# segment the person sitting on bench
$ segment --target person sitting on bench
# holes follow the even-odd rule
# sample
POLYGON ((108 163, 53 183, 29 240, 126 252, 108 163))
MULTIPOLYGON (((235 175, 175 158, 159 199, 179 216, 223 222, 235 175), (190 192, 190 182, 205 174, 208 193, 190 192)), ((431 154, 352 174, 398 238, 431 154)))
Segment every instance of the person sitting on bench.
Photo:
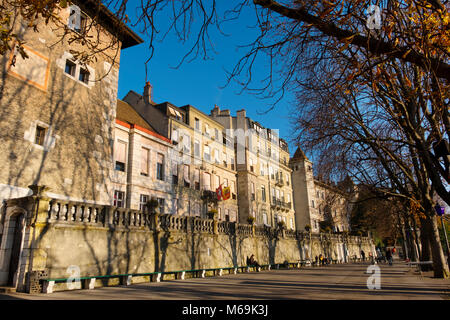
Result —
POLYGON ((251 258, 247 258, 247 265, 250 266, 258 268, 260 268, 260 266, 256 260, 255 259, 254 255, 253 254, 249 257, 251 258))

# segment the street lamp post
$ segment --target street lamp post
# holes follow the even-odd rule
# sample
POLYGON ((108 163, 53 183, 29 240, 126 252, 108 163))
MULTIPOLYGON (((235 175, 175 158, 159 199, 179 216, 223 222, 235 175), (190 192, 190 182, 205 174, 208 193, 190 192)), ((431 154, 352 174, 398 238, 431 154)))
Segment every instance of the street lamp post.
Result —
POLYGON ((440 217, 445 241, 447 252, 447 259, 449 262, 450 258, 450 250, 448 241, 447 234, 445 226, 443 219, 443 217, 445 213, 445 207, 441 206, 438 203, 435 207, 435 209, 437 213, 440 217))

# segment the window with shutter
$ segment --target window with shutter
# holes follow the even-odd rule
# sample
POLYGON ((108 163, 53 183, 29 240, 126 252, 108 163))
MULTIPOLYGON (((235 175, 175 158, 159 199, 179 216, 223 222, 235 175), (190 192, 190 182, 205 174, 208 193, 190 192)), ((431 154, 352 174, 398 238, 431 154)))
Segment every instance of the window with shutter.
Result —
POLYGON ((196 190, 200 190, 200 174, 199 169, 195 169, 194 174, 194 186, 196 190))
POLYGON ((149 162, 148 164, 149 158, 149 152, 151 151, 145 148, 142 148, 141 151, 141 175, 148 176, 149 170, 148 171, 149 166, 149 162))
POLYGON ((115 145, 115 170, 121 171, 125 172, 126 158, 126 151, 127 145, 126 143, 121 141, 117 141, 115 145))
POLYGON ((208 173, 204 172, 203 175, 203 186, 204 190, 211 190, 211 175, 208 173))
POLYGON ((157 162, 156 173, 156 177, 159 181, 160 180, 164 181, 164 155, 158 153, 157 156, 157 162))
POLYGON ((173 161, 172 164, 172 183, 174 184, 178 184, 178 165, 176 161, 173 161))

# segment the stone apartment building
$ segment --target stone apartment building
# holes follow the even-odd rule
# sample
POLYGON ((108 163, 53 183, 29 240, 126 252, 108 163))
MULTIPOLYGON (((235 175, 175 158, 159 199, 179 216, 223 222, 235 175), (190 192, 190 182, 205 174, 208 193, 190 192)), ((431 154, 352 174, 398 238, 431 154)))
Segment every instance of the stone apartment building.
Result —
POLYGON ((172 179, 170 161, 173 157, 174 150, 171 141, 167 138, 158 134, 130 105, 118 99, 115 128, 114 155, 115 166, 111 181, 114 192, 114 206, 123 207, 139 210, 143 210, 146 203, 153 197, 158 199, 160 214, 166 213, 177 214, 177 200, 172 193, 172 179))
MULTIPOLYGON (((100 12, 88 1, 73 1, 80 4, 61 9, 59 15, 62 22, 67 22, 69 33, 79 34, 84 32, 98 40, 99 45, 111 46, 96 56, 97 59, 85 65, 76 60, 70 50, 81 50, 82 45, 75 42, 69 44, 67 40, 59 41, 58 27, 50 22, 48 26, 42 22, 37 33, 31 31, 22 35, 29 58, 24 60, 15 50, 4 56, 1 66, 2 77, 0 83, 2 89, 0 117, 1 134, 0 157, 2 168, 0 175, 0 200, 24 196, 30 193, 28 185, 44 185, 50 188, 49 194, 56 198, 68 198, 83 201, 94 201, 98 203, 112 203, 112 193, 107 183, 112 168, 112 159, 113 135, 120 60, 120 50, 139 44, 143 41, 128 28, 120 23, 104 6, 100 7, 100 12), (91 25, 90 15, 97 14, 100 25, 91 25), (72 18, 77 17, 83 22, 80 27, 70 23, 72 18), (114 41, 118 37, 119 42, 114 41)), ((22 32, 18 22, 18 33, 22 32)))
POLYGON ((351 203, 352 195, 331 185, 314 178, 313 169, 313 163, 308 159, 299 147, 290 161, 289 165, 292 170, 292 181, 294 193, 294 206, 296 218, 296 230, 304 230, 306 225, 310 226, 312 232, 320 232, 320 224, 330 226, 334 232, 349 231, 349 215, 351 208, 351 203))
POLYGON ((168 102, 156 104, 152 98, 152 87, 148 82, 144 89, 143 96, 131 90, 124 98, 124 101, 133 107, 136 112, 144 119, 161 135, 170 139, 173 145, 167 165, 171 183, 171 197, 176 205, 177 210, 171 211, 180 215, 197 216, 206 218, 209 211, 213 209, 217 210, 217 219, 228 221, 236 221, 238 214, 235 159, 233 143, 227 138, 224 126, 196 108, 190 105, 178 107, 168 102), (219 186, 231 188, 231 199, 215 202, 216 190, 219 186))
POLYGON ((253 217, 257 225, 275 226, 282 220, 288 229, 295 229, 295 219, 292 192, 291 174, 292 170, 289 167, 289 151, 287 143, 279 137, 277 131, 265 128, 260 124, 247 117, 245 110, 237 111, 236 116, 231 116, 230 110, 222 110, 216 105, 209 116, 223 125, 227 130, 228 136, 233 137, 235 148, 238 189, 239 223, 247 223, 249 217, 253 217))
MULTIPOLYGON (((0 86, 1 90, 0 103, 0 160, 2 167, 0 174, 0 200, 29 196, 33 193, 28 186, 45 186, 49 189, 47 194, 50 198, 100 204, 112 205, 114 193, 110 182, 113 171, 113 151, 120 51, 143 42, 134 32, 122 23, 105 7, 94 1, 72 1, 70 6, 58 12, 59 21, 46 24, 42 21, 38 25, 39 32, 25 31, 20 21, 16 21, 15 30, 25 43, 24 49, 29 58, 24 59, 16 52, 16 48, 2 57, 0 86), (86 46, 78 41, 69 42, 69 38, 87 34, 102 51, 87 63, 82 63, 72 54, 76 51, 82 51, 86 46), (62 38, 63 31, 68 33, 62 38)), ((20 256, 29 254, 32 228, 26 212, 8 210, 4 201, 0 213, 0 285, 23 284, 23 273, 18 274, 27 268, 25 260, 20 260, 20 256)), ((32 188, 37 192, 42 189, 32 188)))

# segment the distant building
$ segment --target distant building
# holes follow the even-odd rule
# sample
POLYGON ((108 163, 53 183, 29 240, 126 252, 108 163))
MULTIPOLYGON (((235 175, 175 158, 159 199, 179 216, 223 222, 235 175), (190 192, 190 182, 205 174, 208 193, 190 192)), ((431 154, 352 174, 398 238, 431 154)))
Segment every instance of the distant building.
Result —
POLYGON ((172 177, 170 165, 174 150, 171 141, 167 138, 158 134, 133 108, 124 101, 118 100, 115 130, 114 152, 115 170, 111 181, 114 194, 114 206, 125 207, 138 210, 143 210, 146 203, 153 197, 158 200, 160 212, 176 214, 178 210, 177 205, 177 200, 172 194, 172 177))
POLYGON ((279 137, 277 130, 265 128, 257 122, 247 117, 245 110, 237 111, 236 116, 231 116, 229 110, 221 110, 217 105, 210 113, 210 117, 223 125, 227 130, 227 135, 234 140, 238 189, 239 223, 247 223, 249 217, 253 217, 256 224, 263 225, 275 226, 282 220, 288 229, 295 229, 295 223, 294 208, 292 202, 292 195, 291 170, 288 165, 289 157, 289 152, 287 143, 279 137))
POLYGON ((236 221, 238 214, 235 159, 233 143, 227 139, 224 126, 196 108, 190 105, 178 107, 168 102, 157 104, 151 98, 151 85, 146 84, 143 96, 131 91, 125 96, 124 100, 161 135, 169 138, 173 145, 168 162, 168 178, 172 183, 171 189, 172 198, 177 204, 176 214, 194 216, 206 218, 211 210, 217 210, 217 219, 228 221, 236 221), (230 198, 226 200, 221 200, 216 203, 213 199, 217 199, 216 190, 220 187, 230 187, 230 198))
POLYGON ((353 195, 337 187, 314 178, 313 169, 313 163, 308 159, 299 147, 295 153, 289 164, 292 171, 292 181, 294 193, 294 205, 296 220, 296 226, 297 230, 304 230, 306 225, 310 226, 312 232, 320 232, 321 226, 330 227, 332 232, 350 231, 349 218, 351 207, 350 203, 353 195))

